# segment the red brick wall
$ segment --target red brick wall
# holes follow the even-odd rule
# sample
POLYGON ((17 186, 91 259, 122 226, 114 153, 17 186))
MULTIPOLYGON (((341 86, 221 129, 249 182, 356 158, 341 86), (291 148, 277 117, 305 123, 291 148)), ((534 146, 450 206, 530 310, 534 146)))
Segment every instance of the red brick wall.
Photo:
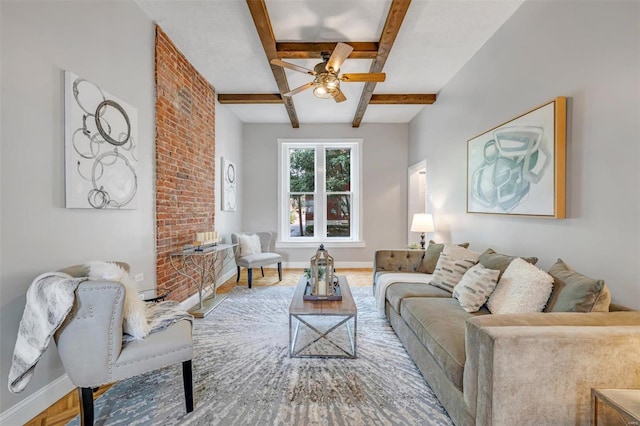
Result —
POLYGON ((215 170, 215 90, 197 71, 174 45, 166 34, 156 25, 155 62, 155 73, 157 97, 156 111, 156 216, 157 284, 171 290, 171 299, 181 301, 198 291, 194 284, 174 270, 170 263, 169 254, 194 241, 196 232, 214 230, 215 194, 214 186, 215 170))

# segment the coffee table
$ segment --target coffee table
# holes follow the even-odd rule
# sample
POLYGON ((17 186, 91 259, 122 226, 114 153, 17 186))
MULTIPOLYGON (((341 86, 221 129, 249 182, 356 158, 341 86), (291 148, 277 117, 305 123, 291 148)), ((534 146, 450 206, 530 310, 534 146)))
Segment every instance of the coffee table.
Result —
POLYGON ((306 357, 339 358, 356 358, 357 308, 345 276, 338 276, 342 296, 342 300, 338 301, 321 300, 315 301, 305 301, 303 297, 307 281, 306 277, 302 276, 297 285, 289 309, 289 356, 301 358, 306 357), (296 346, 301 326, 311 330, 315 338, 298 348, 296 346), (321 340, 326 342, 336 351, 331 353, 323 352, 313 352, 314 345, 321 340), (342 330, 342 324, 346 326, 349 344, 346 349, 336 337, 337 330, 342 330), (332 321, 326 331, 321 331, 317 322, 318 317, 332 321))

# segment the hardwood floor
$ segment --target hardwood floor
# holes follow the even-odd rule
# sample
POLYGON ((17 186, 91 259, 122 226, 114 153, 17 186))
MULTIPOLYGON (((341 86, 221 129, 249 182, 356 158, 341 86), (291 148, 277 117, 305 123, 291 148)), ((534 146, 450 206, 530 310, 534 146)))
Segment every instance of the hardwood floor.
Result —
MULTIPOLYGON (((77 390, 74 390, 66 395, 34 418, 25 424, 25 426, 61 426, 66 424, 79 414, 79 402, 77 390)), ((94 401, 111 387, 113 385, 106 385, 101 387, 94 393, 94 401)))
MULTIPOLYGON (((26 423, 25 426, 61 426, 66 424, 79 414, 79 402, 77 390, 74 390, 63 397, 51 406, 26 423)), ((303 269, 287 269, 283 270, 283 279, 279 283, 276 270, 272 268, 266 268, 264 277, 262 277, 259 270, 255 271, 252 286, 296 286, 299 277, 302 273, 303 269)), ((341 269, 336 272, 340 275, 346 275, 349 281, 349 285, 355 287, 370 286, 372 282, 372 269, 341 269)), ((231 291, 236 285, 241 286, 247 286, 247 273, 244 268, 241 272, 241 278, 237 285, 235 276, 218 287, 217 292, 221 294, 231 291)), ((113 385, 106 385, 101 387, 94 394, 94 400, 98 398, 113 385)))

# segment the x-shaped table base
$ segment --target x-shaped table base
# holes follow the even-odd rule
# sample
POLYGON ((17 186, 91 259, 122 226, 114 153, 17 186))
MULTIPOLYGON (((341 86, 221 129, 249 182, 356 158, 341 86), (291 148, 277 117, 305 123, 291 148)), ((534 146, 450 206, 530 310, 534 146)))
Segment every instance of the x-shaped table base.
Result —
POLYGON ((324 317, 333 316, 337 317, 341 320, 324 332, 323 332, 302 317, 309 316, 318 316, 312 315, 290 314, 289 319, 289 357, 312 357, 335 358, 356 358, 356 345, 357 319, 357 315, 324 315, 324 317), (322 339, 329 343, 339 351, 337 354, 316 354, 314 353, 302 354, 302 352, 313 345, 322 339), (299 328, 301 323, 318 335, 315 339, 298 349, 295 348, 297 340, 299 328), (342 347, 332 340, 330 334, 344 324, 346 325, 349 341, 350 351, 342 347), (292 326, 293 318, 297 320, 294 331, 292 326), (353 319, 353 328, 350 327, 350 319, 353 319))

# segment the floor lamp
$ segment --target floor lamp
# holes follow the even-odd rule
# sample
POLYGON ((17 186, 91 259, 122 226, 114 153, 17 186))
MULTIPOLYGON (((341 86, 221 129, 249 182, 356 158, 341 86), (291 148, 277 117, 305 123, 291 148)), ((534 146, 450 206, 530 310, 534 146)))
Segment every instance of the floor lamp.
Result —
POLYGON ((425 233, 435 231, 433 216, 430 214, 422 213, 418 213, 413 215, 411 227, 411 232, 421 232, 421 236, 420 245, 422 250, 426 249, 425 248, 425 233))

